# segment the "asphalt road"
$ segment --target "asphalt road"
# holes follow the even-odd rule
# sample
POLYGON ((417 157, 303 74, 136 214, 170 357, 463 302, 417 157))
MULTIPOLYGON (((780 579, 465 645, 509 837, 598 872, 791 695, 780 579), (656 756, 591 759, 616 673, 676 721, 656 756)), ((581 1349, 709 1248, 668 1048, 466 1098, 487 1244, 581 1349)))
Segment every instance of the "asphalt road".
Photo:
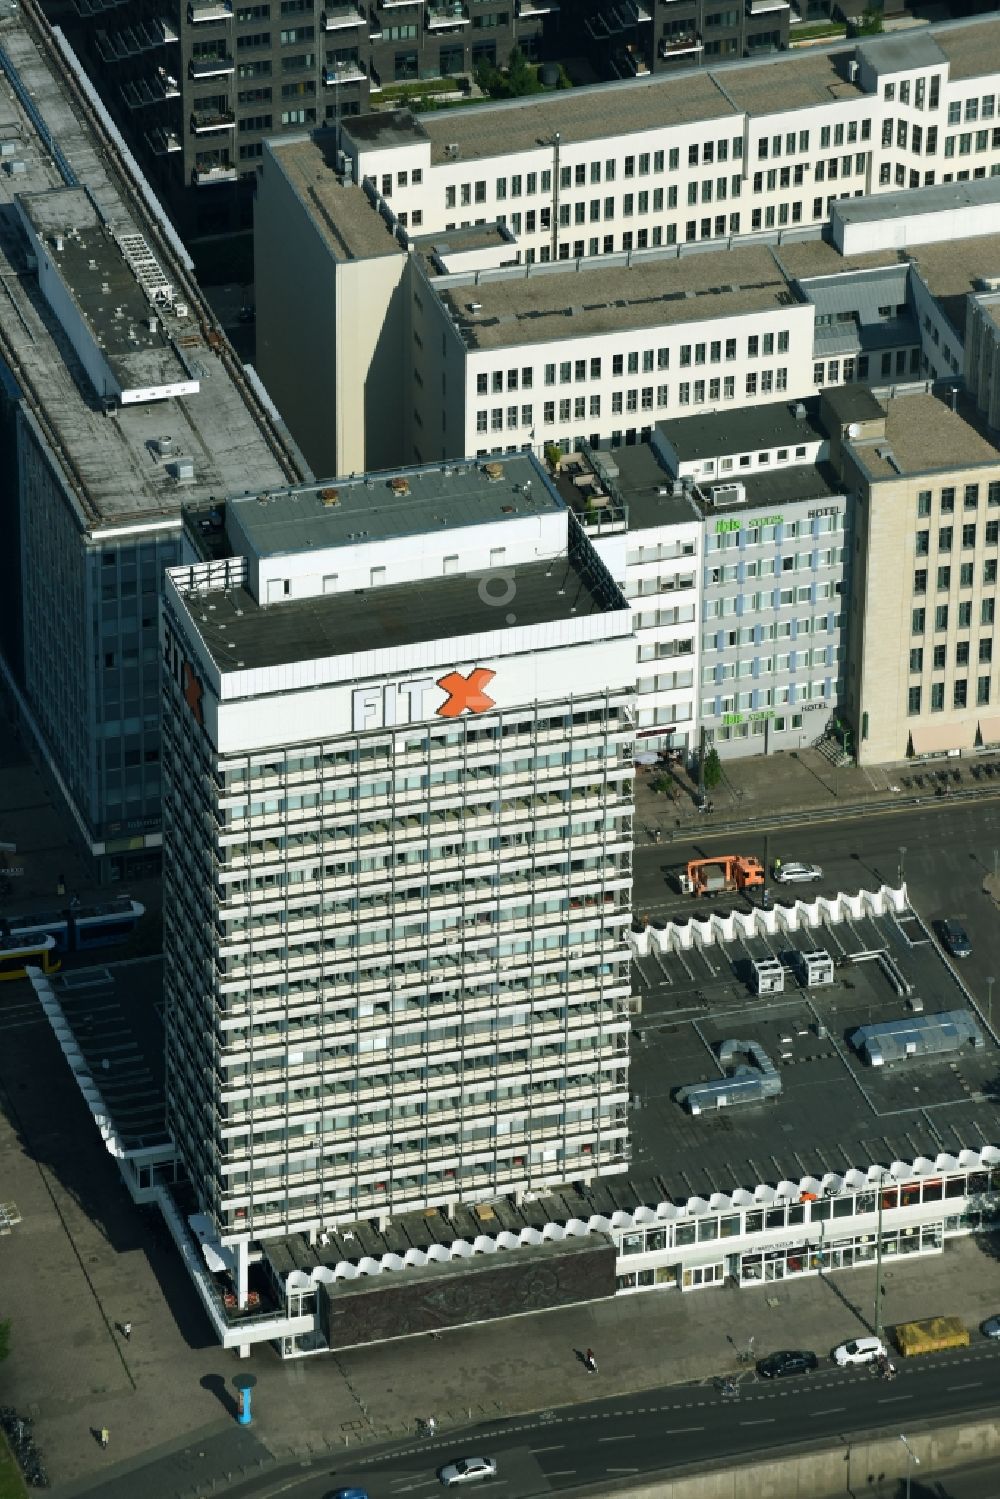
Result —
MULTIPOLYGON (((825 875, 817 885, 769 886, 771 897, 851 891, 885 881, 896 884, 901 868, 913 903, 927 921, 956 915, 966 927, 973 944, 973 956, 962 961, 961 972, 976 994, 987 998, 987 975, 1000 976, 1000 925, 992 902, 982 891, 983 877, 1000 867, 1000 799, 985 798, 981 801, 930 802, 921 807, 879 810, 862 817, 838 817, 834 805, 829 822, 773 831, 767 838, 767 857, 820 863, 825 875)), ((636 847, 633 864, 635 912, 661 918, 688 916, 713 909, 713 904, 679 894, 674 877, 689 859, 724 853, 745 853, 765 857, 765 840, 761 833, 714 836, 708 826, 692 839, 636 847)), ((714 904, 732 909, 739 899, 726 895, 714 904)), ((1000 1017, 1000 991, 995 994, 1000 1017)))
MULTIPOLYGON (((523 1499, 672 1470, 678 1467, 770 1452, 795 1445, 840 1442, 846 1453, 865 1431, 911 1431, 925 1421, 995 1411, 1000 1348, 979 1338, 967 1349, 905 1362, 897 1359, 898 1378, 886 1385, 866 1369, 839 1370, 826 1361, 812 1374, 775 1381, 760 1381, 751 1369, 740 1376, 738 1399, 723 1399, 711 1382, 696 1386, 669 1386, 630 1398, 621 1398, 474 1427, 460 1436, 440 1435, 405 1447, 316 1467, 307 1473, 271 1474, 229 1494, 281 1494, 289 1499, 321 1499, 343 1485, 358 1484, 374 1499, 392 1499, 405 1495, 430 1496, 439 1491, 437 1468, 461 1455, 491 1455, 498 1462, 497 1480, 471 1490, 523 1499)), ((873 1493, 872 1476, 860 1470, 849 1479, 855 1489, 873 1493)), ((992 1491, 981 1474, 968 1494, 985 1497, 992 1491)))

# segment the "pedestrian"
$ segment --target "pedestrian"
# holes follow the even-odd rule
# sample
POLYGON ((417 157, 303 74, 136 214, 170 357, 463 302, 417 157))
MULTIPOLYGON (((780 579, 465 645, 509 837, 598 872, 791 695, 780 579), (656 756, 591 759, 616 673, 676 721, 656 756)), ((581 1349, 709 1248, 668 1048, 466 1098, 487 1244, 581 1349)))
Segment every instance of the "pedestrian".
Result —
POLYGON ((100 1429, 100 1442, 102 1449, 107 1449, 109 1442, 109 1429, 105 1426, 100 1429))
POLYGON ((592 1349, 588 1348, 585 1354, 585 1360, 586 1366, 589 1372, 597 1372, 596 1359, 592 1349))
POLYGON ((425 1425, 425 1429, 428 1436, 433 1436, 436 1430, 436 1421, 435 1416, 431 1415, 426 1418, 425 1425))
POLYGON ((127 1342, 130 1340, 132 1329, 132 1325, 131 1321, 126 1321, 122 1327, 122 1332, 124 1337, 127 1342))

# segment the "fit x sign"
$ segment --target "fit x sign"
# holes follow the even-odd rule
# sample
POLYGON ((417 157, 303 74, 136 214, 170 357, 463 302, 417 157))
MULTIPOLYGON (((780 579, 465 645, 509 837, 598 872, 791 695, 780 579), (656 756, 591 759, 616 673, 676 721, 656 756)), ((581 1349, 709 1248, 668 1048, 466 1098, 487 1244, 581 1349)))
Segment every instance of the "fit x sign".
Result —
POLYGON ((383 729, 422 721, 434 716, 455 720, 467 714, 481 714, 496 705, 486 690, 496 674, 490 668, 477 667, 467 672, 453 670, 438 679, 425 678, 355 689, 352 696, 352 727, 354 732, 383 729))

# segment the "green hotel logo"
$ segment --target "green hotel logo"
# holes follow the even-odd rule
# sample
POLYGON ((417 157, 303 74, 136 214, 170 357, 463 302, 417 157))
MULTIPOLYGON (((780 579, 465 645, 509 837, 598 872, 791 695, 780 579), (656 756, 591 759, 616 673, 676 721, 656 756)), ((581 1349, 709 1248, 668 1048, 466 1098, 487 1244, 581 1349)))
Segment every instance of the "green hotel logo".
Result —
POLYGON ((736 532, 742 529, 751 529, 782 524, 783 516, 781 514, 745 519, 736 517, 717 520, 715 526, 716 533, 736 532))

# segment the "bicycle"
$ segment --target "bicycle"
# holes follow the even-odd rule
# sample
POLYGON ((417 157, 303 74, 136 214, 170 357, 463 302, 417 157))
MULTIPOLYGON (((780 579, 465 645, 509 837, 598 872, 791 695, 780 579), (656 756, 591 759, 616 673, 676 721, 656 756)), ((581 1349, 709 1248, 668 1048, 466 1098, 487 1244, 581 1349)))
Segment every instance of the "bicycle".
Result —
POLYGON ((723 1400, 739 1400, 739 1387, 736 1380, 731 1376, 726 1376, 715 1379, 714 1384, 716 1390, 723 1400))

